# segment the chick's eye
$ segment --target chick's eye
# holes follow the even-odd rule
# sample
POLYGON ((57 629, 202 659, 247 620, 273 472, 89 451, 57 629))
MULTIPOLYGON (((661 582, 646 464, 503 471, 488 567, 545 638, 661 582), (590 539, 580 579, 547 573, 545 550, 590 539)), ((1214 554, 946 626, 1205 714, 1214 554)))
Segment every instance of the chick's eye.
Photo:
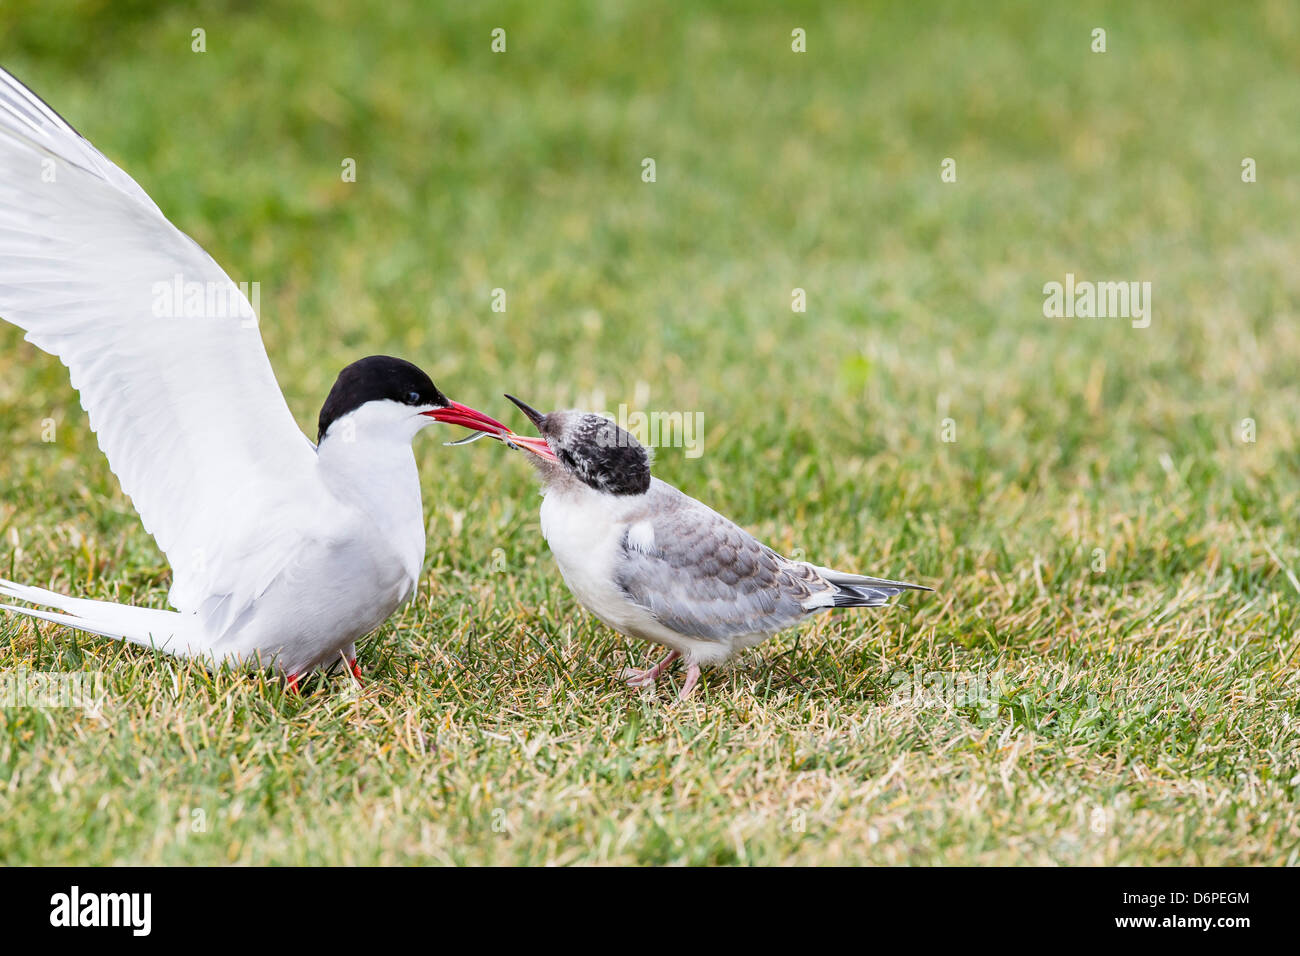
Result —
POLYGON ((416 405, 420 404, 420 394, 416 391, 411 391, 407 393, 406 400, 409 405, 416 405))

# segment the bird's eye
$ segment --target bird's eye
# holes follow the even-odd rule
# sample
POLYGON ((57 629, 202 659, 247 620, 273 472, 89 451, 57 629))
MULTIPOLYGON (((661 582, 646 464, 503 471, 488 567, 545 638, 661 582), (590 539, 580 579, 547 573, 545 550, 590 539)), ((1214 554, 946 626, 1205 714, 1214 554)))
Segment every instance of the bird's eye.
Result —
POLYGON ((420 393, 417 391, 411 391, 407 393, 406 402, 411 405, 417 405, 421 403, 420 393))

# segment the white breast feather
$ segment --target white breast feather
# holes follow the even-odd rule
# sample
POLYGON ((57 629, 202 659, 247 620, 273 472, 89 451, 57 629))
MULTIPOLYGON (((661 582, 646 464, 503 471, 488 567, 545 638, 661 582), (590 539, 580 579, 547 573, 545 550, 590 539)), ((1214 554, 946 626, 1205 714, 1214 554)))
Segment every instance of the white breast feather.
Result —
POLYGON ((655 536, 653 524, 647 520, 643 520, 631 525, 627 532, 627 544, 629 548, 647 554, 653 553, 655 549, 655 536))

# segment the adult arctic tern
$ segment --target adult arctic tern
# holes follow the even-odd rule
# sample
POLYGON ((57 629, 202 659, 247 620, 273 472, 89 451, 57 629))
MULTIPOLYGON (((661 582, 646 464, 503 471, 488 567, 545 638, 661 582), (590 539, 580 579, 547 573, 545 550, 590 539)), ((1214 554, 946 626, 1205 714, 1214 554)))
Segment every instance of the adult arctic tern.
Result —
POLYGON ((632 686, 651 685, 678 656, 684 659, 688 670, 680 694, 684 700, 695 688, 702 664, 717 664, 820 611, 844 607, 879 606, 906 590, 933 590, 924 586, 837 571, 782 556, 712 509, 651 475, 649 455, 633 436, 604 417, 574 411, 540 412, 508 395, 536 427, 541 437, 487 433, 531 452, 544 486, 540 527, 567 585, 584 606, 615 631, 666 646, 670 653, 652 668, 624 675, 632 686))
POLYGON ((414 592, 425 552, 425 524, 411 439, 435 420, 499 435, 506 426, 444 396, 424 372, 402 359, 374 355, 343 368, 320 412, 316 446, 298 429, 276 382, 249 302, 213 259, 168 221, 140 187, 15 78, 0 69, 0 316, 26 331, 26 339, 64 362, 110 466, 174 570, 168 611, 77 598, 0 579, 0 595, 46 609, 0 604, 0 608, 188 657, 278 667, 292 685, 308 671, 346 658, 356 676, 355 641, 377 627, 414 592), (159 307, 159 293, 179 278, 217 293, 204 301, 236 304, 183 316, 159 307))

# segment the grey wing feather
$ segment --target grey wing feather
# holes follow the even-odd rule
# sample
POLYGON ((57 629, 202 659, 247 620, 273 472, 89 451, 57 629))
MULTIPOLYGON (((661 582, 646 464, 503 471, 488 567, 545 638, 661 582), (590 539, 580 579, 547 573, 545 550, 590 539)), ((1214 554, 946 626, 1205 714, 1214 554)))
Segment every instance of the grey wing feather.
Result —
POLYGON ((789 561, 716 512, 656 478, 641 520, 653 527, 653 544, 644 545, 625 536, 624 551, 616 571, 616 582, 634 603, 647 609, 663 625, 690 637, 717 640, 757 633, 774 633, 798 622, 811 611, 831 606, 836 590, 813 566, 789 561))

